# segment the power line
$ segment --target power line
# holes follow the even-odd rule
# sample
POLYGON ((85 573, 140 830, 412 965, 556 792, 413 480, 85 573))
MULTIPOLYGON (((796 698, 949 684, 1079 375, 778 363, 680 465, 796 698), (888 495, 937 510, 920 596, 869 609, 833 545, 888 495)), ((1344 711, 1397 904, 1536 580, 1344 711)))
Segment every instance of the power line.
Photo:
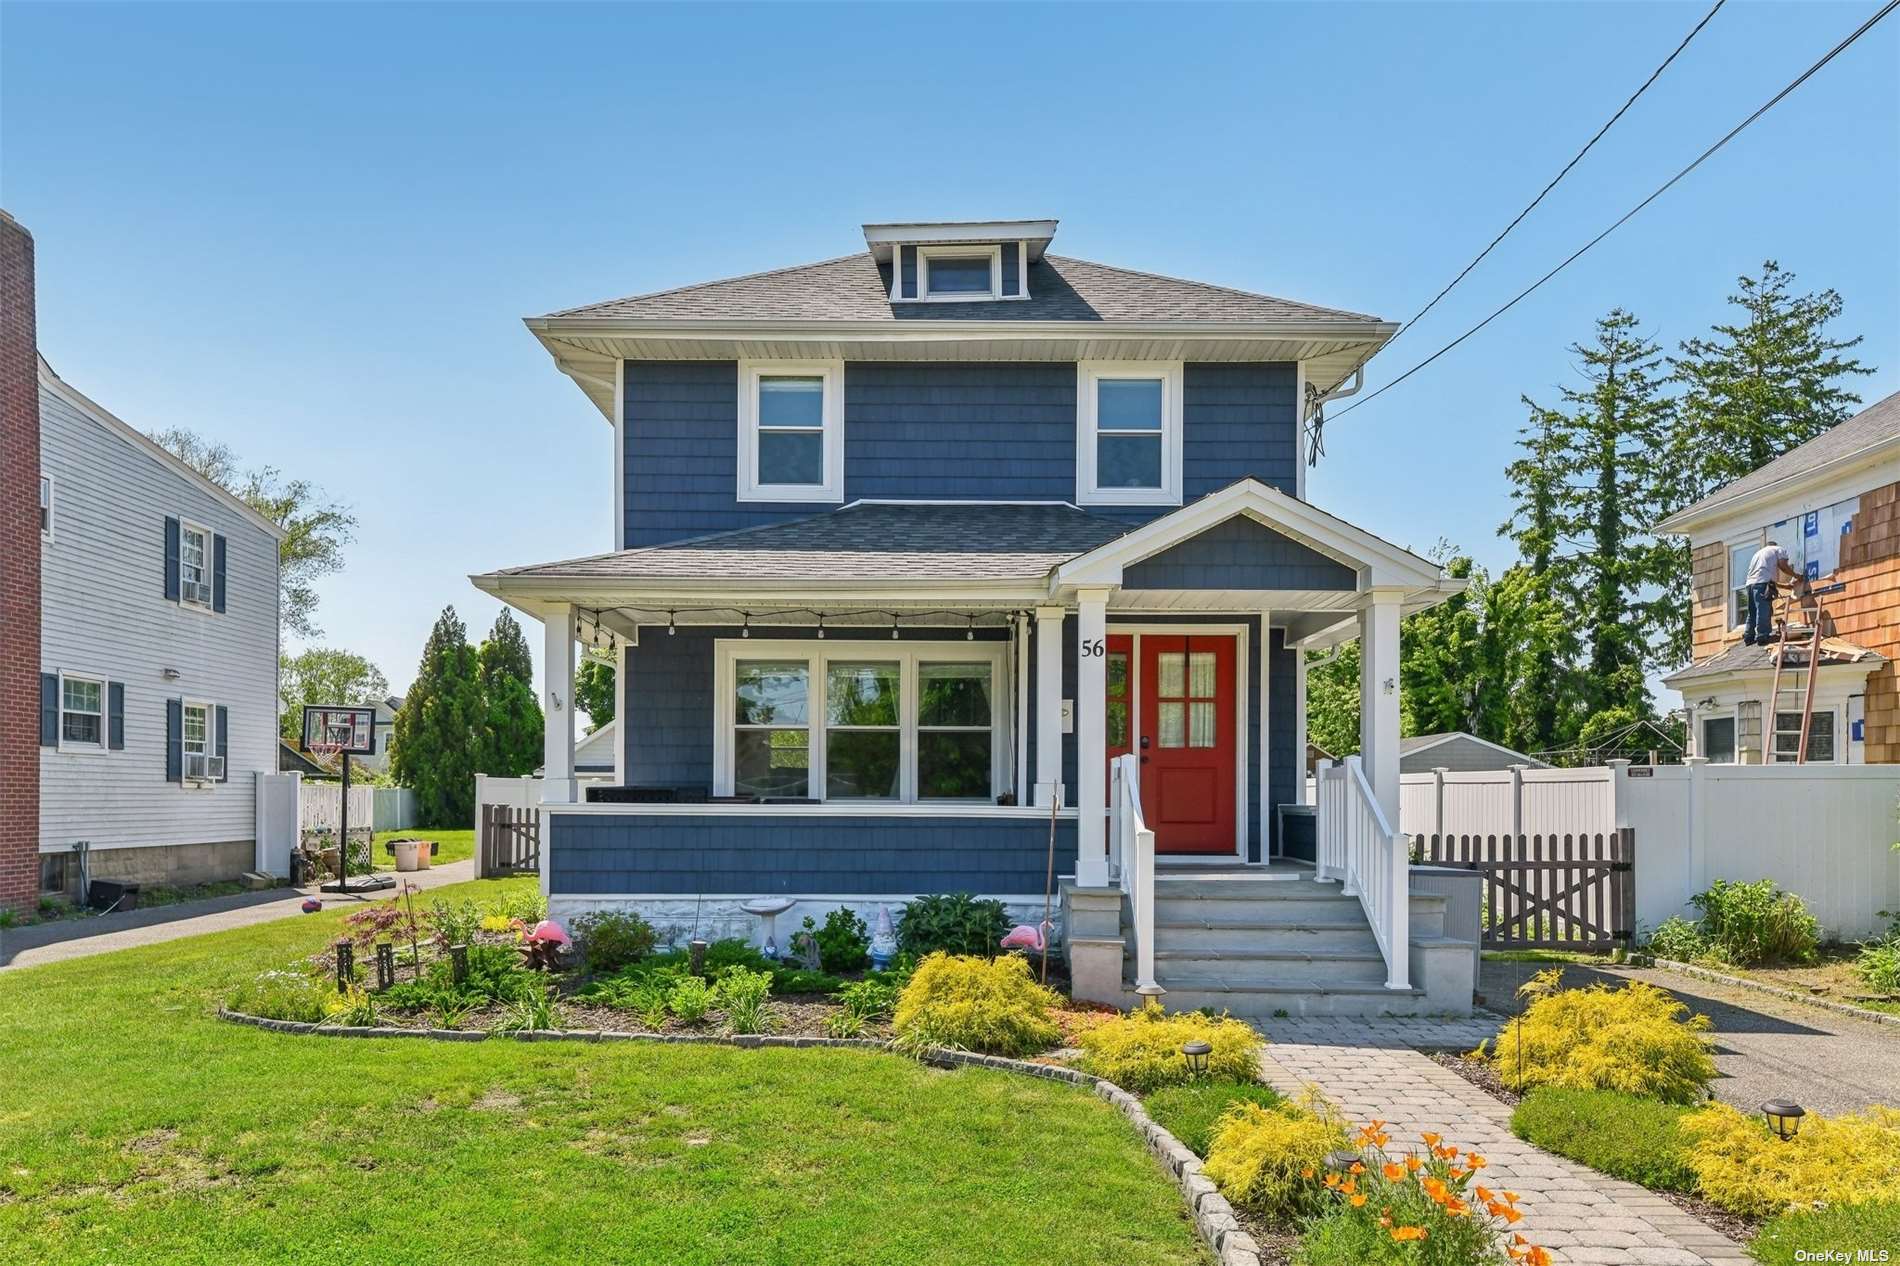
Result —
POLYGON ((1585 254, 1690 174, 1859 39, 1900 5, 1900 0, 1888 0, 1878 11, 1778 93, 1635 206, 1546 273, 1469 329, 1383 386, 1339 412, 1333 421, 1370 402, 1431 364, 1489 325, 1585 254))
POLYGON ((1448 283, 1422 308, 1405 322, 1385 345, 1389 346, 1426 315, 1507 237, 1576 166, 1668 68, 1706 26, 1727 1, 1717 0, 1713 6, 1641 85, 1525 207, 1448 283))

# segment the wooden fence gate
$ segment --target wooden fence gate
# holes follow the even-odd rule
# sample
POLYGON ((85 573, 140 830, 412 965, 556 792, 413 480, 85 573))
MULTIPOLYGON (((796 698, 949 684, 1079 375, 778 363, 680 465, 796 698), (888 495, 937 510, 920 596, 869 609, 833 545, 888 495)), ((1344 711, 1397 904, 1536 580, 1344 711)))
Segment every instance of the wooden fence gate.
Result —
POLYGON ((1632 946, 1634 927, 1634 831, 1628 827, 1605 834, 1523 835, 1422 835, 1413 837, 1423 863, 1478 871, 1483 874, 1484 906, 1481 943, 1485 949, 1556 949, 1599 952, 1632 946))
POLYGON ((478 862, 478 878, 521 873, 537 873, 539 869, 539 811, 497 804, 481 805, 482 820, 481 847, 478 862))

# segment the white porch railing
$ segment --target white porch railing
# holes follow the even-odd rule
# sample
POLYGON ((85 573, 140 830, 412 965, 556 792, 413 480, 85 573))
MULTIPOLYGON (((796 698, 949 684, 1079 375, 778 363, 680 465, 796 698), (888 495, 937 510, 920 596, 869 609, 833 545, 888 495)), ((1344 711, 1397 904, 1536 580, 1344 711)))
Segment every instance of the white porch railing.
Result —
POLYGON ((1409 989, 1409 850, 1404 838, 1388 823, 1365 777, 1358 756, 1348 756, 1340 767, 1321 761, 1316 769, 1316 879, 1343 881, 1342 893, 1359 897, 1388 969, 1386 988, 1409 989))
POLYGON ((1136 969, 1136 992, 1146 997, 1157 997, 1166 992, 1156 982, 1154 972, 1155 833, 1146 825, 1141 805, 1139 756, 1131 753, 1114 758, 1110 766, 1109 865, 1130 905, 1136 969))

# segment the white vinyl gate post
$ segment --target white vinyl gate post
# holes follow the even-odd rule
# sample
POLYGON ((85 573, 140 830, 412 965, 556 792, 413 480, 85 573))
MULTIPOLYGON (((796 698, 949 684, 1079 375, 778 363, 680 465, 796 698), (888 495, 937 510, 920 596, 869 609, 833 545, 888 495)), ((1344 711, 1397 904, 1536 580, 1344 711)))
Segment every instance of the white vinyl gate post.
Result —
POLYGON ((1515 850, 1523 837, 1524 817, 1524 784, 1523 775, 1528 766, 1520 763, 1509 766, 1510 784, 1510 819, 1511 849, 1515 850))
POLYGON ((1432 771, 1434 782, 1434 808, 1433 833, 1437 841, 1437 856, 1444 857, 1450 853, 1446 843, 1445 810, 1445 776, 1448 771, 1448 767, 1434 767, 1432 771))

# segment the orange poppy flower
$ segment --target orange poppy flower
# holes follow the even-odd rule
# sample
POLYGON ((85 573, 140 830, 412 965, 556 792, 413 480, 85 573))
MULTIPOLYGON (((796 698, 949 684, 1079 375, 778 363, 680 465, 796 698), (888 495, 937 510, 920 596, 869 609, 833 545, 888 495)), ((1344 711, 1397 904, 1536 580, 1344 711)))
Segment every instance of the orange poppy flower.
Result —
POLYGON ((1403 1165, 1389 1162, 1383 1165, 1381 1172, 1388 1181, 1398 1181, 1405 1175, 1406 1171, 1403 1165))
POLYGON ((1549 1251, 1540 1246, 1532 1246, 1527 1252, 1527 1261, 1530 1266, 1551 1266, 1551 1259, 1549 1251))
POLYGON ((1474 1193, 1479 1200, 1488 1203, 1495 1201, 1495 1193, 1488 1188, 1480 1184, 1473 1187, 1474 1193))
POLYGON ((1474 1171, 1485 1168, 1488 1164, 1488 1160, 1481 1155, 1474 1152, 1466 1152, 1466 1163, 1469 1168, 1474 1171))
POLYGON ((1405 1160, 1405 1164, 1408 1170, 1415 1173, 1419 1171, 1422 1167, 1422 1161, 1415 1155, 1408 1155, 1405 1160))
POLYGON ((1442 1136, 1432 1132, 1423 1132, 1420 1136, 1423 1141, 1430 1147, 1434 1148, 1440 1143, 1442 1136))
POLYGON ((1399 1226, 1391 1229, 1389 1233, 1393 1240, 1399 1242, 1421 1241, 1427 1238, 1427 1230, 1421 1226, 1399 1226))
POLYGON ((1348 1169, 1349 1173, 1355 1175, 1363 1175, 1366 1171, 1366 1166, 1361 1162, 1355 1161, 1348 1169))
POLYGON ((1357 1208, 1364 1206, 1367 1200, 1366 1196, 1362 1194, 1359 1194, 1350 1196, 1349 1201, 1352 1207, 1357 1208))
POLYGON ((1305 1180, 1311 1180, 1315 1175, 1315 1170, 1310 1167, 1300 1170, 1300 1177, 1305 1180))

